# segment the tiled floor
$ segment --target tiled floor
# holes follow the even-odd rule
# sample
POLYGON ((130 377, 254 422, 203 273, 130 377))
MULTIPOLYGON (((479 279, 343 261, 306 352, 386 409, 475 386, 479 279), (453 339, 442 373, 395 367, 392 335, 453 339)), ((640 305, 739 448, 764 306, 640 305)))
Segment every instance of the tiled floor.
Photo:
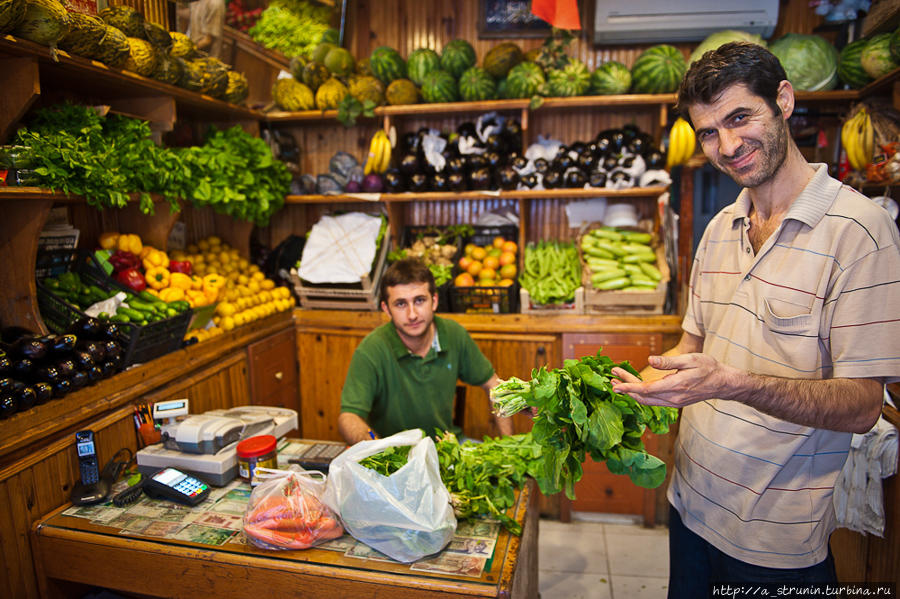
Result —
POLYGON ((539 530, 539 588, 541 599, 666 599, 668 579, 668 532, 666 527, 645 528, 637 522, 624 517, 589 514, 582 514, 575 512, 570 523, 541 519, 539 530))

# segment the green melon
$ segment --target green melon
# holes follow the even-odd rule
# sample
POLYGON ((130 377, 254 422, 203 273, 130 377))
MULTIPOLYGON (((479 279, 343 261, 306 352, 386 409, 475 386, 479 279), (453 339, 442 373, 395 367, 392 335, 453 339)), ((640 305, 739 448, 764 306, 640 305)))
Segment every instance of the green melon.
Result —
POLYGON ((473 66, 464 72, 460 77, 458 83, 459 93, 462 100, 467 101, 483 101, 492 99, 496 97, 497 86, 493 77, 483 67, 473 66))
POLYGON ((426 48, 419 48, 410 53, 407 59, 407 72, 408 78, 416 84, 421 86, 426 75, 441 68, 441 60, 439 55, 433 50, 426 48))
POLYGON ((357 61, 356 68, 356 73, 362 76, 374 76, 368 58, 362 58, 357 61))
POLYGON ((496 98, 500 99, 504 98, 508 98, 508 78, 504 78, 497 81, 496 92, 495 91, 496 98))
POLYGON ((306 85, 292 78, 283 77, 276 80, 271 92, 273 100, 278 107, 286 111, 303 111, 315 109, 315 101, 313 91, 306 85))
POLYGON ((324 65, 316 62, 308 62, 302 69, 300 80, 314 92, 326 81, 331 77, 331 74, 324 65))
MULTIPOLYGON (((891 34, 890 49, 891 56, 895 63, 900 64, 900 26, 891 34)), ((1 27, 0 31, 2 31, 1 27)))
POLYGON ((860 63, 864 71, 872 78, 876 79, 896 69, 898 65, 892 60, 891 55, 890 46, 892 34, 888 33, 881 33, 870 38, 860 54, 860 63))
POLYGON ((486 72, 496 79, 501 79, 507 76, 511 68, 515 66, 524 60, 524 55, 520 47, 516 44, 512 42, 503 42, 491 48, 483 58, 482 65, 486 72))
POLYGON ((173 43, 168 53, 173 57, 188 59, 194 58, 195 54, 197 51, 195 44, 188 36, 183 33, 172 31, 169 33, 173 43))
POLYGON ((64 6, 56 0, 26 0, 24 15, 13 31, 14 35, 45 46, 55 47, 62 38, 69 32, 69 16, 64 6))
POLYGON ((336 43, 324 41, 315 46, 310 55, 310 59, 314 62, 321 64, 324 64, 325 58, 332 49, 338 47, 336 43))
POLYGON ((89 58, 95 58, 99 54, 100 42, 106 33, 104 22, 96 17, 81 13, 73 12, 69 14, 70 24, 69 32, 59 43, 60 48, 72 54, 89 58))
POLYGON ((402 105, 415 104, 419 102, 419 91, 416 85, 409 79, 402 78, 392 81, 388 86, 385 93, 386 100, 389 105, 402 105))
POLYGON ((616 61, 609 61, 599 66, 591 75, 591 80, 590 91, 595 94, 600 95, 606 95, 623 94, 627 93, 631 86, 632 78, 631 72, 623 63, 616 61))
POLYGON ((340 39, 340 33, 337 29, 333 28, 327 28, 322 34, 319 42, 329 42, 334 44, 338 44, 340 39))
POLYGON ((446 44, 443 49, 441 55, 441 68, 456 79, 465 71, 476 64, 476 54, 474 49, 470 43, 463 39, 454 39, 446 44))
POLYGON ((561 69, 553 69, 548 74, 548 84, 550 95, 556 97, 568 97, 584 95, 589 90, 591 79, 591 75, 585 64, 579 60, 574 58, 570 58, 569 63, 561 69))
POLYGON ((869 41, 865 39, 861 39, 850 43, 843 48, 840 53, 837 69, 837 73, 840 81, 853 89, 858 89, 864 86, 873 80, 865 71, 862 66, 860 61, 861 53, 869 41))
POLYGON ((243 73, 229 69, 227 73, 228 81, 223 99, 232 104, 242 104, 249 94, 249 88, 247 78, 243 73))
POLYGON ((457 84, 455 77, 451 74, 443 69, 439 69, 428 74, 425 78, 421 87, 422 95, 424 99, 427 103, 440 103, 453 102, 458 100, 459 96, 457 84))
POLYGON ((637 93, 659 94, 676 92, 686 70, 686 62, 682 53, 675 47, 665 44, 660 44, 647 49, 636 59, 631 69, 633 90, 637 93))
POLYGON ((165 28, 155 23, 145 20, 143 25, 144 33, 144 38, 159 49, 167 53, 170 51, 174 43, 171 34, 165 28))
POLYGON ((142 14, 131 7, 124 5, 117 5, 108 7, 100 11, 98 16, 108 24, 115 27, 124 33, 129 37, 133 37, 141 39, 145 38, 144 22, 145 20, 142 14))
POLYGON ((96 59, 111 67, 117 68, 122 66, 128 58, 130 53, 130 47, 127 36, 120 30, 114 27, 104 23, 104 35, 100 41, 97 54, 96 59))
POLYGON ((353 78, 349 85, 349 94, 361 102, 369 100, 377 106, 381 105, 385 103, 385 97, 384 93, 385 87, 383 83, 373 76, 361 76, 353 78))
POLYGON ((343 99, 350 92, 347 88, 339 79, 332 77, 322 84, 316 92, 315 97, 316 107, 321 110, 336 109, 343 99))
POLYGON ((123 66, 126 69, 146 77, 150 77, 156 68, 158 60, 158 50, 146 40, 132 37, 128 37, 128 43, 130 47, 129 57, 123 66))
POLYGON ((542 70, 536 63, 530 62, 522 62, 511 69, 506 79, 506 97, 511 98, 529 98, 535 95, 545 82, 545 78, 542 70))
POLYGON ((387 85, 396 79, 407 78, 407 68, 406 63, 396 50, 388 46, 380 46, 373 51, 369 58, 370 67, 373 75, 387 85))
POLYGON ((25 0, 0 0, 0 34, 13 30, 21 21, 24 16, 26 5, 25 0))
POLYGON ((333 47, 325 57, 323 64, 331 73, 340 77, 346 77, 355 71, 356 61, 350 52, 344 48, 340 47, 333 47))

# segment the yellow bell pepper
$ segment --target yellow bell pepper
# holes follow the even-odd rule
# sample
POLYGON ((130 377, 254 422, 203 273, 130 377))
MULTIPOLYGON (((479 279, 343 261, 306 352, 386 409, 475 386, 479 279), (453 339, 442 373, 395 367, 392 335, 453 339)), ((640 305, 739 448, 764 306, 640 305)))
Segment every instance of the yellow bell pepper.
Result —
POLYGON ((145 271, 148 271, 155 267, 168 267, 169 263, 169 259, 166 253, 163 251, 152 248, 142 256, 142 261, 145 271))
POLYGON ((204 286, 203 293, 207 300, 207 305, 214 303, 217 301, 219 294, 219 290, 213 287, 208 286, 204 286))
POLYGON ((170 272, 169 285, 172 287, 180 288, 182 290, 187 290, 192 289, 192 283, 191 276, 178 272, 170 272))
POLYGON ((196 275, 191 275, 191 289, 198 290, 202 290, 203 284, 203 280, 200 276, 196 275))
POLYGON ((167 268, 159 266, 148 269, 145 273, 145 278, 149 287, 159 290, 161 290, 169 286, 170 273, 167 268))
POLYGON ((139 236, 135 234, 120 234, 117 240, 117 249, 130 252, 139 256, 143 248, 143 245, 139 236))
POLYGON ((225 278, 217 274, 210 274, 203 277, 203 288, 210 287, 217 289, 220 289, 224 286, 226 282, 225 278))
POLYGON ((163 301, 168 302, 180 301, 185 299, 185 293, 184 289, 176 287, 168 287, 159 291, 159 296, 163 301))
POLYGON ((120 236, 118 232, 105 232, 100 235, 99 240, 99 244, 102 249, 112 250, 117 248, 117 243, 120 236))
POLYGON ((205 294, 201 291, 191 289, 186 291, 185 292, 186 299, 192 308, 197 307, 208 305, 208 300, 205 294))

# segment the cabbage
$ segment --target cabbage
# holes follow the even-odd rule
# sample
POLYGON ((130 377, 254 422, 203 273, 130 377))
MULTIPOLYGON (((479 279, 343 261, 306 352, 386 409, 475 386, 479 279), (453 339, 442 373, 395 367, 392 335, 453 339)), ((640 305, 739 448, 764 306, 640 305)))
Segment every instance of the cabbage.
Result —
POLYGON ((839 54, 833 45, 820 36, 789 33, 770 45, 770 51, 778 57, 787 74, 788 79, 797 91, 823 91, 835 88, 838 82, 837 69, 839 54))
POLYGON ((705 52, 716 49, 725 43, 734 42, 749 42, 765 47, 766 43, 761 36, 738 30, 722 30, 711 34, 698 45, 689 58, 688 65, 701 57, 705 52))

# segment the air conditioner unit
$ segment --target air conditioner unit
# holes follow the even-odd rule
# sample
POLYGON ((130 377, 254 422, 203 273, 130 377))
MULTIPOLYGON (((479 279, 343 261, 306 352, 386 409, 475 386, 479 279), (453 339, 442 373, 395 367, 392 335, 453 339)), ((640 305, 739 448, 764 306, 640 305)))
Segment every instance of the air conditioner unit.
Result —
POLYGON ((758 0, 752 3, 744 0, 596 0, 593 43, 606 44, 677 42, 701 41, 714 32, 727 29, 741 30, 768 38, 774 30, 778 18, 779 0, 758 0))

